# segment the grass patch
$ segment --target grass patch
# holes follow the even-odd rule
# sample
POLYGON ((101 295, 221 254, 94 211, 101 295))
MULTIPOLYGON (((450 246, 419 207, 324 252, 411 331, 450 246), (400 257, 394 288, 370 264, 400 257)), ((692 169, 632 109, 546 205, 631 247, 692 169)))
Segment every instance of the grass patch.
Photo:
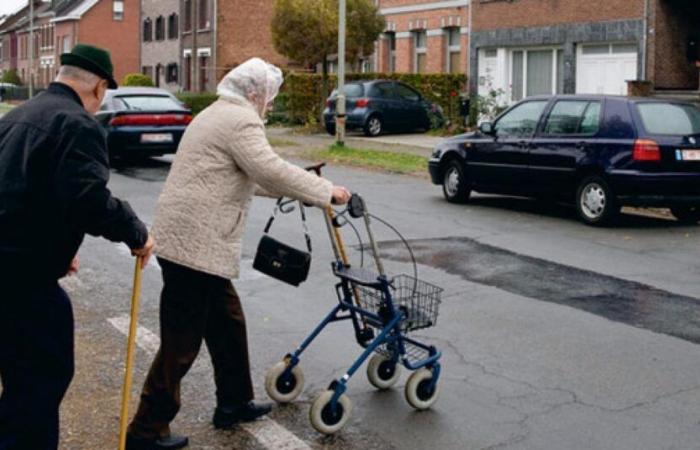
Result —
POLYGON ((298 145, 296 142, 289 140, 280 139, 276 138, 270 138, 268 140, 271 146, 276 147, 294 147, 298 145))
POLYGON ((8 112, 14 108, 14 105, 13 105, 6 103, 0 103, 0 114, 4 114, 8 112))
POLYGON ((333 164, 339 164, 373 168, 385 170, 391 172, 404 174, 425 172, 427 166, 428 158, 421 156, 411 154, 387 151, 382 151, 360 148, 356 148, 344 146, 332 145, 326 149, 316 150, 307 152, 303 155, 309 159, 320 160, 333 164))

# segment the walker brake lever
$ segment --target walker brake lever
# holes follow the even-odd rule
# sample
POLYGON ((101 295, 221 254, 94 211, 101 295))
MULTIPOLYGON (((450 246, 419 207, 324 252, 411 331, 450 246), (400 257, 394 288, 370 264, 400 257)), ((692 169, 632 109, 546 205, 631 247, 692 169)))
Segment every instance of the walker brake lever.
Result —
POLYGON ((292 213, 295 209, 294 203, 296 203, 296 200, 292 199, 289 200, 281 202, 278 206, 279 211, 284 214, 292 213))

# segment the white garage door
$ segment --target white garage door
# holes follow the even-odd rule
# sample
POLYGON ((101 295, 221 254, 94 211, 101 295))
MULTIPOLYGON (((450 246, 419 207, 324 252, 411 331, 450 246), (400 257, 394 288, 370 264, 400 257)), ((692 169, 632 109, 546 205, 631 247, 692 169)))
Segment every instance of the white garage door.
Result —
POLYGON ((637 80, 637 44, 597 44, 595 45, 579 45, 577 56, 576 92, 582 94, 602 94, 623 95, 627 94, 626 80, 637 80))

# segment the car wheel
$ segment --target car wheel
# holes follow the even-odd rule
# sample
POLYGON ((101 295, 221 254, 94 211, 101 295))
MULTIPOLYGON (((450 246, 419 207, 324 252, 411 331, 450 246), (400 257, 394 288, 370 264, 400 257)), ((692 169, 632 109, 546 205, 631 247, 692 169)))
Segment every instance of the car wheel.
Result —
POLYGON ((329 135, 334 136, 336 135, 336 128, 335 124, 326 124, 325 128, 327 132, 329 135))
POLYGON ((451 203, 466 203, 469 199, 471 188, 465 173, 464 167, 461 161, 457 159, 453 159, 448 162, 443 174, 443 181, 442 185, 443 189, 443 193, 447 201, 451 203))
POLYGON ((383 122, 379 116, 374 115, 369 117, 364 126, 364 132, 366 136, 373 137, 379 136, 383 131, 383 122))
POLYGON ((584 178, 578 186, 576 198, 576 208, 580 219, 587 225, 601 226, 611 224, 619 213, 620 207, 611 188, 605 180, 599 176, 595 175, 584 178))
POLYGON ((676 207, 672 207, 671 210, 672 215, 679 221, 686 224, 697 224, 700 220, 700 206, 678 206, 676 207))

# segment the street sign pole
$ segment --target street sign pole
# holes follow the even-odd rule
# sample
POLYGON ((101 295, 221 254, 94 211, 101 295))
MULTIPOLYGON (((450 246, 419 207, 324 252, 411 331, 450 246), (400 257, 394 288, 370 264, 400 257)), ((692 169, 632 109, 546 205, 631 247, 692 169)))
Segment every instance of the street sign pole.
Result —
POLYGON ((34 88, 34 25, 34 0, 29 0, 30 29, 29 32, 29 92, 29 98, 33 98, 34 88))
POLYGON ((344 91, 345 79, 345 49, 346 27, 346 0, 339 0, 339 24, 338 47, 338 75, 337 73, 338 82, 337 91, 338 91, 336 111, 336 138, 338 146, 344 146, 345 136, 346 112, 346 99, 344 91))

